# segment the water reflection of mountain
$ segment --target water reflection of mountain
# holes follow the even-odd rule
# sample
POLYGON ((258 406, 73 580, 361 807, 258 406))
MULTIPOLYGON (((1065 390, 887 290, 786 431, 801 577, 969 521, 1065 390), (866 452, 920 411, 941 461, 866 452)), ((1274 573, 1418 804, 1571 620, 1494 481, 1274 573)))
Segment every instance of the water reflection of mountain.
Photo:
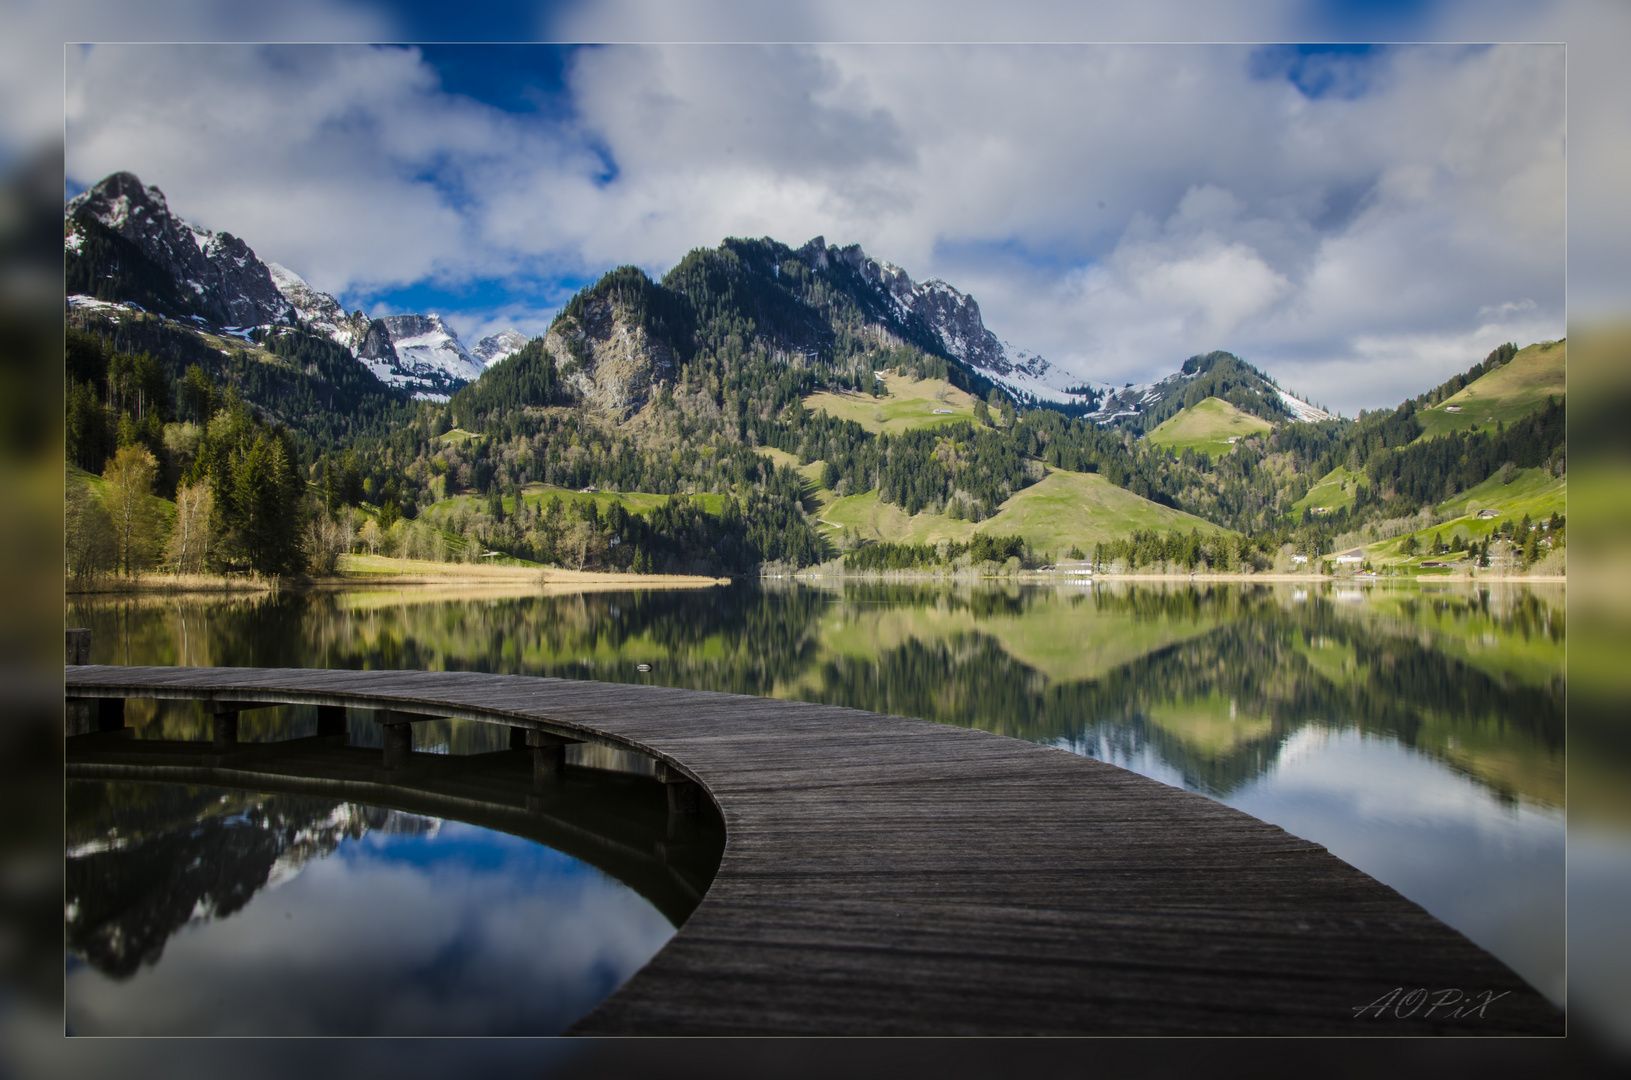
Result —
POLYGON ((1288 738, 1311 724, 1350 729, 1402 742, 1475 778, 1503 798, 1562 805, 1563 597, 1522 589, 1350 589, 1351 596, 1314 586, 1234 586, 1021 588, 854 582, 828 589, 747 585, 707 591, 416 601, 411 592, 277 596, 257 604, 188 607, 184 602, 88 606, 71 613, 99 641, 122 643, 97 657, 106 662, 463 669, 663 684, 798 698, 984 728, 1037 741, 1097 745, 1114 754, 1152 752, 1200 790, 1225 795, 1272 768, 1288 738))
POLYGON ((371 829, 421 833, 434 830, 438 822, 389 810, 296 795, 257 795, 211 788, 72 780, 67 786, 66 932, 68 949, 111 977, 128 978, 142 966, 157 963, 169 938, 192 919, 229 917, 270 883, 292 877, 306 862, 332 853, 344 839, 357 839, 371 829))

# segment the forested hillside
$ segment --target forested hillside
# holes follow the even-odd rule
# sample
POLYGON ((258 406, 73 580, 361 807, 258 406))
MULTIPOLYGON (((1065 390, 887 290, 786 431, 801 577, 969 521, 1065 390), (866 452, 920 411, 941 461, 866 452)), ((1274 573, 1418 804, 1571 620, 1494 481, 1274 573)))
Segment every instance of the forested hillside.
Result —
MULTIPOLYGON (((266 327, 229 340, 161 317, 112 319, 76 309, 67 365, 70 459, 95 474, 124 447, 139 446, 154 459, 154 490, 167 499, 208 486, 214 565, 289 572, 366 541, 370 547, 474 558, 489 550, 537 562, 637 570, 746 571, 769 562, 805 567, 881 537, 823 535, 819 507, 868 492, 914 521, 931 514, 979 525, 1053 470, 1097 475, 1137 499, 1196 516, 1243 538, 1221 545, 1194 533, 1178 545, 1191 562, 1259 565, 1284 543, 1318 556, 1364 528, 1388 530, 1485 481, 1506 465, 1561 475, 1566 463, 1561 397, 1492 427, 1427 434, 1417 414, 1510 362, 1518 350, 1504 345, 1469 372, 1394 409, 1347 420, 1297 421, 1272 380, 1225 351, 1194 357, 1152 391, 1141 414, 1096 422, 1065 409, 1027 408, 950 355, 924 320, 884 301, 851 264, 766 240, 736 240, 690 254, 658 282, 633 267, 618 268, 572 298, 542 335, 443 402, 412 401, 383 385, 335 343, 297 328, 266 327), (921 421, 867 426, 821 408, 822 401, 888 400, 884 372, 973 394, 974 417, 922 410, 921 421), (1144 431, 1220 402, 1253 419, 1247 434, 1208 453, 1204 440, 1142 440, 1144 431), (549 492, 585 489, 672 497, 652 510, 549 501, 549 492), (1338 469, 1354 479, 1351 502, 1327 509, 1303 501, 1338 469), (280 492, 274 513, 299 542, 257 540, 264 490, 280 492)), ((851 566, 899 561, 854 553, 851 566)), ((1027 558, 1064 557, 1032 546, 1027 558)))

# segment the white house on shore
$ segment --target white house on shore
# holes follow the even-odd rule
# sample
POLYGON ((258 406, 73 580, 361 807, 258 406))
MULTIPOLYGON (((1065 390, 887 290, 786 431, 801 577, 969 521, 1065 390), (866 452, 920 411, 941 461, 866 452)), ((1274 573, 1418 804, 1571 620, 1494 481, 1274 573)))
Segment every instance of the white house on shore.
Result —
POLYGON ((1365 558, 1364 550, 1357 547, 1335 555, 1333 561, 1339 565, 1354 565, 1362 563, 1365 558))

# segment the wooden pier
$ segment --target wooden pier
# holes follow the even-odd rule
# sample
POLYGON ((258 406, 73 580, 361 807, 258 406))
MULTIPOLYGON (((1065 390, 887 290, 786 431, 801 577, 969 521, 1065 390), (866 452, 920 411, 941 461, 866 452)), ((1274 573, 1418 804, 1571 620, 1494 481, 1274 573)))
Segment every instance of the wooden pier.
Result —
MULTIPOLYGON (((378 763, 385 778, 409 765, 404 724, 445 716, 510 726, 534 753, 535 780, 560 767, 557 747, 578 740, 634 750, 655 759, 676 815, 706 796, 719 808, 727 833, 718 873, 689 920, 652 961, 571 1030, 582 1035, 1337 1035, 1564 1034, 1564 1014, 1501 963, 1413 903, 1314 844, 1216 802, 1085 757, 975 730, 821 705, 658 687, 473 673, 69 666, 70 716, 104 742, 122 725, 123 698, 203 699, 222 718, 256 705, 297 704, 373 710, 388 732, 378 763)), ((236 725, 220 723, 213 752, 231 748, 236 725)))

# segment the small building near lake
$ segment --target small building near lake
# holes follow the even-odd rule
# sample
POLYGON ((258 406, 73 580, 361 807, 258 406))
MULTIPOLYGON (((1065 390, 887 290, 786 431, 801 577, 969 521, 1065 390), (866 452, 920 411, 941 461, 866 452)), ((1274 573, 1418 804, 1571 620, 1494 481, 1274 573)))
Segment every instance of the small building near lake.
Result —
POLYGON ((1340 565, 1353 565, 1362 563, 1366 557, 1363 549, 1357 547, 1335 555, 1333 561, 1340 565))

